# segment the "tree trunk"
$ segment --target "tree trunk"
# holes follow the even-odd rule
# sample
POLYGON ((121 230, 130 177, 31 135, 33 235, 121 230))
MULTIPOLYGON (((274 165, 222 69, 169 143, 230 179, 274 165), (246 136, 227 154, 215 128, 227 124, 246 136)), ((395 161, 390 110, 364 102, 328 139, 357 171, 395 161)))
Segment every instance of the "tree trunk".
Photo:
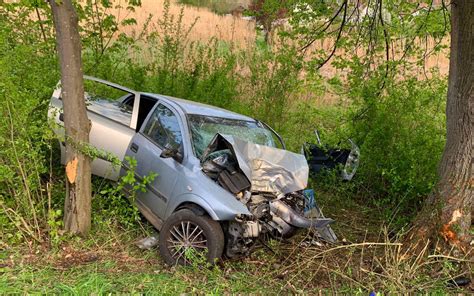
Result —
POLYGON ((445 147, 438 171, 439 179, 436 189, 428 200, 415 222, 412 239, 414 243, 424 242, 428 238, 441 236, 449 246, 455 246, 463 250, 467 250, 471 238, 470 231, 473 205, 474 187, 473 155, 474 149, 474 29, 474 6, 471 0, 453 0, 451 7, 451 48, 449 78, 446 113, 446 124, 447 134, 445 147))
POLYGON ((78 28, 78 19, 71 0, 49 0, 52 9, 60 64, 62 92, 61 96, 63 103, 66 140, 66 193, 64 223, 66 231, 75 234, 86 235, 90 229, 91 221, 91 171, 90 158, 82 153, 78 148, 89 141, 90 124, 87 116, 84 95, 83 74, 81 56, 81 43, 78 28))

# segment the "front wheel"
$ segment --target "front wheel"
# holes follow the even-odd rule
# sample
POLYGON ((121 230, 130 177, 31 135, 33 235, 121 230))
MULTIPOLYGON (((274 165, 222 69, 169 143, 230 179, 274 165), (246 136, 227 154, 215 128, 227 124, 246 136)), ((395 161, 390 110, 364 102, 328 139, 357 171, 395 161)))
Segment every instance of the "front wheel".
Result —
POLYGON ((164 223, 160 232, 159 239, 159 247, 160 253, 165 262, 170 265, 188 265, 192 263, 193 259, 200 258, 205 258, 208 262, 213 263, 222 256, 224 245, 224 235, 220 224, 209 217, 197 215, 189 209, 183 209, 172 214, 164 223))

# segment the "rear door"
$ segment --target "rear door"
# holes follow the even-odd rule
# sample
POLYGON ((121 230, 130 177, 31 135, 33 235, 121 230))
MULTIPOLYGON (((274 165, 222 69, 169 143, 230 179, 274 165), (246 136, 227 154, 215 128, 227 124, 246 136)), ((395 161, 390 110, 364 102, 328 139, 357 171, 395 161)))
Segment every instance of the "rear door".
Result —
MULTIPOLYGON (((87 110, 87 114, 91 124, 91 128, 89 138, 89 143, 93 146, 99 149, 112 154, 123 160, 130 141, 134 135, 137 124, 140 101, 140 94, 137 92, 122 86, 107 81, 92 77, 84 76, 84 85, 87 110), (130 104, 123 104, 126 100, 130 104)), ((114 167, 111 162, 96 157, 92 163, 92 173, 113 180, 118 180, 120 169, 119 167, 114 167)), ((63 126, 64 115, 62 110, 61 89, 57 88, 53 94, 50 107, 49 116, 54 118, 59 125, 63 126)), ((63 140, 61 146, 61 161, 65 164, 65 145, 63 140)), ((56 131, 60 138, 64 139, 64 129, 59 127, 56 131)))
POLYGON ((138 206, 143 211, 143 206, 149 211, 160 218, 164 216, 168 202, 175 186, 180 169, 181 163, 172 158, 162 158, 160 155, 167 145, 177 148, 182 152, 183 134, 184 128, 180 119, 179 115, 174 108, 163 102, 159 102, 148 116, 140 130, 133 138, 127 150, 127 156, 134 157, 137 161, 137 165, 136 174, 141 177, 155 171, 158 175, 151 184, 147 185, 147 192, 138 192, 137 199, 138 206))
MULTIPOLYGON (((90 134, 90 143, 97 148, 110 153, 123 160, 128 146, 132 138, 135 134, 140 103, 140 97, 139 93, 125 87, 106 81, 90 77, 85 80, 85 90, 88 96, 88 116, 92 123, 90 134), (133 104, 122 104, 123 100, 133 99, 133 104)), ((96 158, 92 163, 92 172, 96 175, 114 180, 118 180, 120 171, 120 167, 115 167, 108 161, 96 158)))

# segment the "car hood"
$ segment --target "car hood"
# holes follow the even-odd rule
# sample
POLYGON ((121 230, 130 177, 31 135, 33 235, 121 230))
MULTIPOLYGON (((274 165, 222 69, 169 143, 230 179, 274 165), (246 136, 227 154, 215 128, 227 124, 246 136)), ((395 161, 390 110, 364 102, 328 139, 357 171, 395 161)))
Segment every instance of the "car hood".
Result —
POLYGON ((229 135, 216 134, 204 152, 201 159, 206 160, 211 153, 225 149, 229 149, 235 158, 241 171, 247 177, 251 184, 251 191, 271 192, 277 195, 298 191, 306 188, 308 179, 309 170, 306 158, 301 154, 297 154, 289 151, 267 146, 251 143, 229 135))

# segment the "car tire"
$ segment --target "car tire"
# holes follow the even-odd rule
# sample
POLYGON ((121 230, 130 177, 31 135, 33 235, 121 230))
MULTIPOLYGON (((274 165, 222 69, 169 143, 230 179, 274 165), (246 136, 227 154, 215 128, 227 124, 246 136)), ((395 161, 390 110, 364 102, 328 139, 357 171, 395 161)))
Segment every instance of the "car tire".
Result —
POLYGON ((223 231, 219 223, 213 220, 208 215, 197 215, 192 211, 185 208, 174 213, 164 222, 159 235, 159 248, 160 254, 167 265, 189 265, 193 263, 194 255, 200 254, 205 255, 207 262, 212 263, 221 258, 224 247, 224 236, 223 231), (189 253, 188 251, 194 251, 197 253, 189 253))

